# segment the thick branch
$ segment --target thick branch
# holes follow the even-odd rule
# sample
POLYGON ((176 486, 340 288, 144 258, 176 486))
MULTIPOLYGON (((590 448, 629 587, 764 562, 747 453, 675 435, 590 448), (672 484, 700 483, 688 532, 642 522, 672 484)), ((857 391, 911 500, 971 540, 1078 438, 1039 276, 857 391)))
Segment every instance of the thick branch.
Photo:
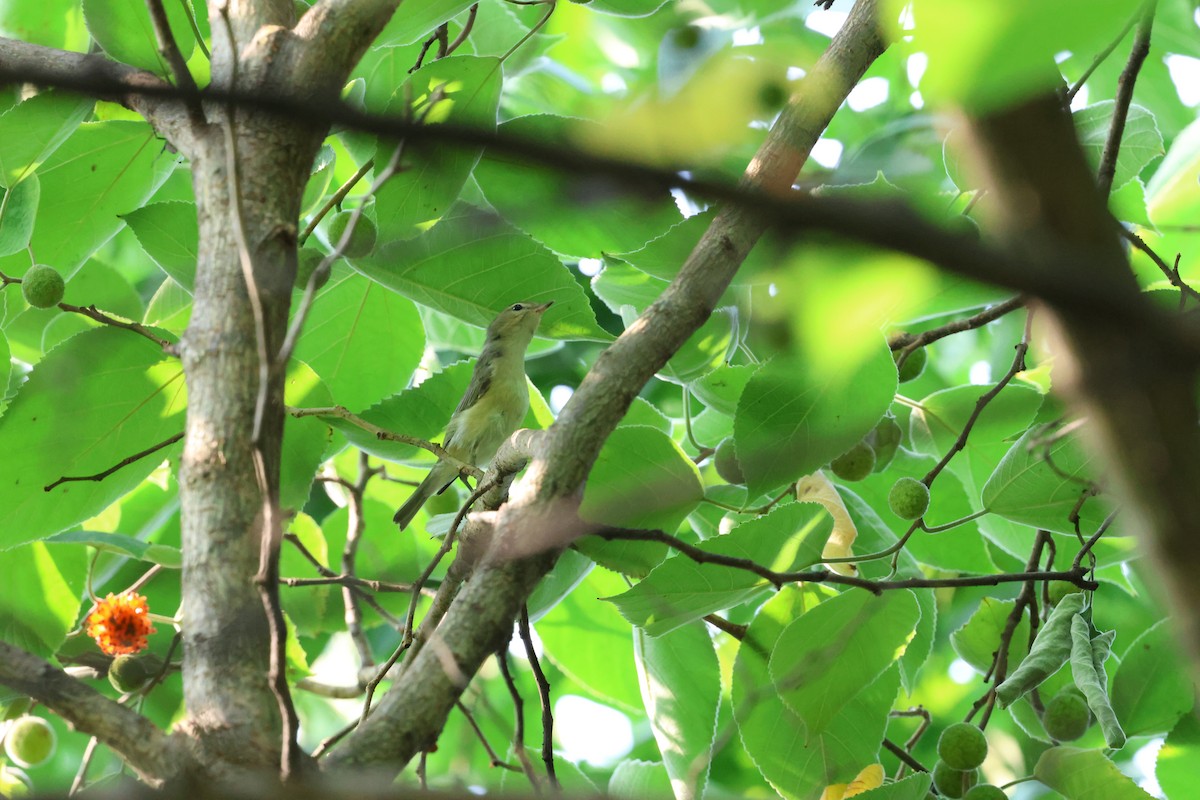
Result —
POLYGON ((46 661, 0 640, 0 683, 37 700, 82 732, 94 736, 116 752, 150 784, 158 785, 179 775, 193 763, 177 738, 167 734, 139 714, 105 697, 46 661))
MULTIPOLYGON (((428 126, 409 120, 359 112, 333 99, 297 95, 289 85, 272 91, 210 88, 201 93, 206 100, 226 102, 314 125, 335 124, 382 136, 442 146, 481 147, 581 176, 596 175, 633 187, 680 188, 693 195, 740 207, 739 219, 752 219, 756 228, 770 226, 796 234, 818 230, 915 256, 955 274, 1041 297, 1063 308, 1104 315, 1200 353, 1200 330, 1149 305, 1142 297, 1129 297, 1124 283, 1104 270, 1081 283, 1068 273, 1086 270, 1095 258, 1103 257, 1086 247, 1068 246, 1052 235, 1031 245, 1018 239, 1001 245, 941 227, 904 203, 779 193, 783 188, 751 183, 734 187, 725 182, 684 178, 676 169, 651 167, 542 140, 531 140, 449 123, 428 126)), ((36 64, 12 65, 5 60, 4 39, 0 39, 0 81, 24 81, 64 88, 103 98, 137 91, 154 98, 183 99, 184 92, 160 81, 143 87, 99 73, 41 69, 36 64)), ((783 117, 797 128, 811 129, 799 113, 783 117)), ((746 245, 730 239, 732 257, 746 245)), ((1111 217, 1106 226, 1116 229, 1111 217)), ((787 155, 793 160, 798 149, 787 155)))
MULTIPOLYGON (((642 387, 707 318, 751 247, 770 223, 742 205, 723 208, 667 290, 599 358, 534 455, 525 480, 512 489, 510 502, 497 512, 494 542, 487 558, 463 588, 427 646, 418 653, 405 672, 423 679, 398 682, 342 748, 330 755, 330 767, 384 762, 396 769, 434 740, 464 686, 464 676, 473 675, 486 658, 508 642, 513 620, 535 584, 554 563, 559 548, 582 530, 575 512, 581 487, 603 443, 642 387)), ((813 145, 847 94, 884 47, 876 28, 876 0, 861 0, 778 121, 749 168, 744 181, 766 192, 788 192, 813 145)))
MULTIPOLYGON (((1196 676, 1200 678, 1200 586, 1200 495, 1200 430, 1197 425, 1196 363, 1144 329, 1094 311, 1088 313, 1054 302, 1054 319, 1065 351, 1056 363, 1054 384, 1092 421, 1084 430, 1095 438, 1119 490, 1131 501, 1136 526, 1144 534, 1175 605, 1174 621, 1192 655, 1196 676)), ((1043 97, 973 122, 972 128, 997 212, 996 227, 1011 240, 1038 244, 1049 238, 1072 243, 1095 257, 1089 268, 1072 260, 1057 267, 1063 278, 1079 285, 1100 279, 1121 287, 1131 302, 1140 302, 1140 290, 1129 268, 1104 202, 1076 142, 1071 122, 1056 98, 1043 97)))

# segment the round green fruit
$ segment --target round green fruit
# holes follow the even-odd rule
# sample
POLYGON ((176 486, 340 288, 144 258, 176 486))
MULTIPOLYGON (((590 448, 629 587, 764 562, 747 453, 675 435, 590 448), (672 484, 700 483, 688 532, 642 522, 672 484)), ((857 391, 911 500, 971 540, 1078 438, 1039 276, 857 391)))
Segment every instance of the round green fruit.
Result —
POLYGON ((1007 800, 1006 794, 998 787, 991 784, 980 784, 973 787, 964 795, 963 800, 1007 800))
MULTIPOLYGON (((347 258, 359 258, 368 255, 375 246, 377 235, 377 230, 373 221, 364 214, 360 214, 349 240, 342 252, 347 258)), ((328 229, 328 234, 330 245, 336 248, 340 243, 354 212, 350 211, 344 211, 335 215, 330 221, 328 229)))
POLYGON ((1047 589, 1048 598, 1051 605, 1056 605, 1069 594, 1080 592, 1083 590, 1068 581, 1051 581, 1047 589))
POLYGON ((43 718, 27 715, 12 722, 4 739, 6 753, 11 760, 20 767, 28 768, 41 765, 51 757, 56 747, 56 735, 50 725, 43 718))
POLYGON ((736 453, 732 437, 728 437, 721 442, 716 449, 714 459, 715 468, 719 476, 728 483, 741 485, 745 485, 745 477, 736 453))
POLYGON ((954 769, 939 759, 932 771, 934 785, 942 796, 956 800, 963 798, 966 792, 978 782, 978 770, 963 771, 954 769))
POLYGON ((62 301, 65 291, 65 283, 60 273, 52 267, 45 265, 35 265, 27 271, 22 280, 22 293, 27 303, 36 308, 51 308, 58 305, 62 301))
POLYGON ((930 499, 930 493, 928 487, 920 481, 911 477, 902 477, 896 481, 889 493, 888 502, 893 513, 905 520, 915 520, 923 516, 929 507, 930 499))
POLYGON ((943 731, 938 741, 937 750, 940 759, 953 769, 965 771, 979 767, 987 756, 988 746, 986 738, 982 730, 971 724, 963 722, 951 725, 943 731))
POLYGON ((109 666, 108 677, 111 685, 119 692, 124 693, 135 692, 141 689, 153 678, 157 675, 162 666, 161 661, 153 656, 140 654, 126 654, 117 656, 109 666))
MULTIPOLYGON (((309 248, 300 249, 298 256, 296 284, 296 288, 302 291, 306 288, 310 277, 324 258, 324 254, 317 250, 309 248)), ((319 290, 327 283, 331 274, 330 268, 317 282, 315 288, 319 290)))
POLYGON ((903 431, 895 418, 889 415, 882 418, 872 431, 867 435, 866 440, 873 448, 875 455, 875 462, 874 471, 879 472, 886 468, 893 458, 903 438, 903 431))
POLYGON ((836 476, 848 482, 861 481, 870 475, 874 469, 876 458, 873 448, 864 441, 861 441, 848 451, 832 461, 830 467, 836 476))
POLYGON ((1091 724, 1091 714, 1085 699, 1078 692, 1068 689, 1059 693, 1046 704, 1042 722, 1047 734, 1057 741, 1073 741, 1083 736, 1091 724))

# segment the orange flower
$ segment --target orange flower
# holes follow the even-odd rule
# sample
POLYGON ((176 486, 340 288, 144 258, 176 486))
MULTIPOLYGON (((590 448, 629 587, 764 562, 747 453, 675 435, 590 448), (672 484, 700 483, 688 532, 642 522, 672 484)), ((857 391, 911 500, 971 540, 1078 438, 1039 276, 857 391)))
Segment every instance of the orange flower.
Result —
POLYGON ((105 599, 97 602, 95 610, 88 616, 86 623, 86 634, 95 639, 102 652, 110 655, 131 654, 147 648, 147 635, 156 632, 151 623, 145 596, 126 592, 116 596, 110 593, 105 599))

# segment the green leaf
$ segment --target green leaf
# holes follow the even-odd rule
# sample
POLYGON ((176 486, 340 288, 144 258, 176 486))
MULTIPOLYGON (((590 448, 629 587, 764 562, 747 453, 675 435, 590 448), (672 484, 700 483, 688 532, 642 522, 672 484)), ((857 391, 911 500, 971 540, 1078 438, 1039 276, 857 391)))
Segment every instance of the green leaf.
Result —
POLYGON ((889 0, 880 14, 890 23, 892 37, 911 36, 913 47, 928 54, 928 69, 921 83, 922 94, 940 101, 959 103, 980 112, 1000 107, 1061 84, 1062 79, 1054 66, 1054 55, 1064 50, 1081 53, 1096 53, 1113 40, 1138 7, 1134 0, 1059 0, 1053 4, 1030 0, 984 0, 966 5, 949 0, 917 0, 908 15, 901 15, 908 0, 889 0), (902 28, 901 18, 908 24, 915 22, 915 31, 902 28))
POLYGON ((295 352, 296 358, 308 364, 331 392, 335 403, 355 410, 365 408, 402 390, 419 364, 425 348, 424 330, 415 304, 356 274, 322 290, 316 297, 295 352))
MULTIPOLYGON (((300 510, 308 500, 315 473, 322 459, 331 436, 329 425, 326 421, 316 417, 295 418, 289 415, 285 418, 283 444, 281 459, 279 504, 282 508, 300 510)), ((293 362, 289 367, 284 392, 285 404, 294 407, 325 407, 332 404, 332 397, 316 373, 303 363, 293 362)))
MULTIPOLYGON (((1029 387, 1010 383, 987 404, 972 428, 964 452, 951 461, 949 467, 962 481, 972 495, 978 492, 975 480, 984 481, 1010 447, 1009 439, 1024 432, 1033 422, 1042 403, 1042 395, 1029 387)), ((938 391, 922 399, 910 417, 911 438, 917 450, 940 460, 951 449, 974 412, 978 401, 992 387, 968 385, 938 391)))
POLYGON ((608 14, 625 17, 643 17, 651 15, 665 4, 667 0, 593 0, 588 5, 588 9, 608 14))
POLYGON ((1114 677, 1111 691, 1112 705, 1128 736, 1162 734, 1174 728, 1180 717, 1192 710, 1194 699, 1188 665, 1180 653, 1176 635, 1169 620, 1162 620, 1147 629, 1132 642, 1124 654, 1114 677))
POLYGON ((1088 707, 1100 725, 1107 748, 1120 749, 1126 743, 1126 736, 1114 712, 1107 693, 1107 675, 1104 668, 1104 663, 1110 654, 1115 630, 1092 637, 1090 623, 1077 613, 1071 620, 1071 653, 1070 660, 1072 677, 1077 688, 1084 694, 1088 707))
POLYGON ((751 495, 757 495, 811 473, 850 448, 876 424, 891 403, 898 382, 891 354, 881 340, 864 361, 837 374, 816 372, 810 360, 780 357, 764 365, 749 381, 739 400, 734 426, 736 449, 751 495))
POLYGON ((1158 752, 1155 768, 1155 776, 1168 798, 1185 798, 1194 789, 1196 772, 1200 762, 1200 722, 1194 714, 1185 714, 1175 726, 1158 752))
POLYGON ((1072 623, 1082 609, 1084 601, 1083 593, 1072 593, 1060 600, 1036 635, 1027 655, 1023 658, 1018 666, 994 691, 1001 707, 1006 707, 1018 698, 1034 689, 1064 666, 1070 658, 1073 647, 1072 623))
POLYGON ((607 789, 607 795, 617 800, 672 800, 673 795, 670 778, 662 762, 651 762, 639 760, 626 760, 619 763, 613 771, 607 789))
MULTIPOLYGON (((715 212, 710 210, 699 213, 677 222, 666 232, 637 249, 626 252, 608 251, 617 255, 620 260, 643 272, 665 281, 673 280, 714 220, 715 212)), ((768 238, 754 245, 738 270, 734 283, 747 282, 775 266, 782 255, 780 247, 768 238)))
MULTIPOLYGON (((436 143, 427 145, 408 143, 401 161, 402 170, 387 181, 376 193, 375 209, 381 240, 408 239, 422 231, 425 224, 444 215, 458 197, 466 180, 478 161, 482 148, 447 148, 436 143)), ((388 108, 388 113, 405 114, 430 121, 466 125, 483 132, 494 130, 501 87, 501 67, 498 59, 469 56, 454 56, 427 63, 397 90, 388 108), (441 93, 442 99, 430 105, 436 93, 441 93)), ((396 146, 394 142, 381 141, 375 161, 378 166, 389 163, 396 146)))
MULTIPOLYGON (((1069 517, 1083 493, 1092 485, 1091 457, 1082 450, 1073 435, 1058 436, 1048 445, 1040 444, 1051 438, 1044 427, 1036 427, 1028 431, 1012 445, 982 489, 982 501, 985 508, 1012 521, 1061 533, 1075 533, 1069 517)), ((1109 511, 1102 502, 1092 497, 1080 508, 1080 521, 1083 531, 1095 530, 1103 521, 1109 511)))
POLYGON ((855 795, 859 800, 924 800, 928 795, 933 776, 928 773, 917 773, 901 780, 855 795))
POLYGON ((640 713, 642 705, 636 668, 633 657, 633 629, 610 605, 599 598, 619 590, 625 586, 624 579, 615 573, 601 569, 593 569, 580 585, 539 621, 537 631, 547 655, 555 665, 576 682, 600 699, 610 702, 627 711, 640 713))
MULTIPOLYGON (((739 604, 755 596, 769 585, 766 580, 750 572, 723 565, 696 562, 681 554, 660 564, 645 578, 621 594, 610 598, 623 617, 655 637, 707 614, 739 604)), ((818 561, 831 529, 830 519, 820 507, 810 504, 792 503, 775 508, 770 514, 744 522, 727 534, 705 540, 697 546, 707 553, 746 559, 772 570, 783 572, 803 569, 818 561)))
MULTIPOLYGON (((991 669, 996 649, 1008 618, 1015 606, 1015 602, 985 597, 967 622, 950 635, 950 642, 957 655, 981 674, 987 674, 991 669)), ((1008 652, 1006 675, 1011 674, 1028 650, 1029 638, 1029 625, 1027 616, 1023 615, 1014 632, 1008 652)))
MULTIPOLYGON (((475 178, 488 201, 506 218, 554 251, 568 256, 597 258, 604 254, 637 250, 650 240, 663 234, 682 218, 669 192, 640 186, 631 189, 592 175, 581 177, 562 169, 537 166, 510 154, 488 152, 475 169, 475 178)), ((533 115, 516 118, 500 126, 499 133, 527 140, 570 142, 579 131, 566 132, 563 118, 549 115, 533 115)), ((572 128, 592 125, 578 120, 571 120, 572 128)))
POLYGON ((784 628, 820 600, 826 591, 811 585, 804 590, 788 585, 761 607, 748 629, 734 661, 731 691, 733 713, 746 751, 770 785, 787 800, 812 800, 827 784, 850 781, 866 764, 875 763, 891 706, 899 689, 898 670, 891 669, 846 704, 824 733, 809 736, 802 721, 773 690, 767 659, 784 628))
MULTIPOLYGON (((170 69, 159 52, 154 27, 145 4, 136 0, 82 0, 83 11, 89 32, 111 58, 155 73, 163 77, 171 77, 170 69)), ((172 36, 185 61, 191 56, 196 44, 195 37, 181 2, 163 2, 172 36)))
POLYGON ((168 151, 148 124, 129 121, 110 121, 84 124, 52 154, 38 170, 41 186, 41 203, 30 246, 39 263, 48 263, 68 275, 122 226, 120 216, 140 207, 176 166, 180 157, 168 151))
POLYGON ((640 631, 634 633, 634 651, 643 701, 650 724, 671 780, 676 800, 697 800, 702 797, 707 780, 716 727, 717 708, 721 692, 719 667, 711 638, 702 622, 694 622, 661 637, 652 637, 640 631))
POLYGON ((45 542, 67 544, 71 543, 88 545, 101 551, 127 555, 140 560, 158 564, 171 569, 179 569, 182 565, 182 554, 179 548, 143 541, 128 535, 83 530, 85 531, 67 531, 47 538, 45 542))
POLYGON ((822 733, 843 710, 843 706, 877 678, 901 655, 913 635, 920 613, 915 597, 908 591, 887 592, 878 598, 866 591, 851 589, 822 603, 785 628, 771 654, 769 663, 772 680, 786 705, 802 720, 809 737, 822 733))
POLYGON ((198 253, 199 230, 195 204, 181 201, 166 201, 146 205, 127 214, 122 217, 132 230, 148 256, 170 277, 190 293, 193 289, 198 253))
POLYGON ((47 492, 42 488, 63 476, 93 475, 178 433, 183 427, 184 388, 182 371, 176 360, 165 360, 159 348, 149 341, 114 328, 97 328, 70 338, 38 364, 0 422, 0 452, 20 455, 0 463, 0 546, 9 547, 56 533, 96 514, 142 481, 172 451, 164 450, 120 469, 102 481, 66 482, 47 492))
MULTIPOLYGON (((328 585, 289 587, 281 585, 280 599, 283 609, 296 632, 305 636, 313 636, 325 631, 335 631, 345 625, 339 587, 328 585)), ((306 550, 326 566, 330 566, 329 549, 321 526, 311 517, 301 512, 296 514, 287 524, 286 532, 297 537, 306 550)), ((279 570, 282 577, 315 577, 314 567, 305 555, 295 546, 281 547, 279 555, 279 570)), ((360 566, 359 575, 373 575, 380 566, 361 550, 357 553, 356 564, 360 566), (370 564, 369 570, 361 569, 364 564, 370 564)), ((345 513, 340 520, 331 519, 339 514, 335 511, 327 521, 331 528, 339 522, 345 523, 345 513)), ((367 506, 382 504, 374 500, 365 500, 363 518, 367 519, 367 506)), ((372 541, 365 536, 359 543, 364 547, 372 541)), ((383 521, 390 522, 390 514, 384 514, 383 521)), ((378 515, 372 515, 370 521, 374 522, 378 515)), ((343 542, 345 526, 341 527, 343 542)), ((335 557, 334 570, 338 563, 335 557)))
POLYGON ((703 496, 703 488, 696 466, 670 437, 653 427, 632 426, 615 429, 603 446, 589 475, 579 512, 583 519, 615 527, 676 530, 703 496))
POLYGON ((1109 208, 1116 219, 1122 222, 1153 229, 1153 224, 1150 219, 1145 185, 1140 178, 1135 177, 1119 189, 1112 192, 1109 197, 1109 208))
POLYGON ((531 622, 537 622, 556 607, 565 598, 592 572, 595 565, 592 561, 571 549, 562 553, 551 570, 537 585, 526 602, 531 622))
POLYGON ((736 412, 737 404, 742 393, 757 368, 752 365, 721 365, 689 385, 690 391, 707 406, 721 413, 732 417, 736 412))
POLYGON ((378 38, 378 43, 390 46, 410 44, 428 36, 438 27, 467 9, 473 4, 473 0, 405 0, 405 12, 395 14, 378 38))
POLYGON ((87 560, 84 548, 64 546, 49 547, 44 542, 34 542, 23 546, 0 551, 0 574, 4 575, 5 591, 0 594, 0 639, 39 656, 48 657, 61 645, 77 618, 87 570, 87 560))
POLYGON ((0 203, 0 255, 9 255, 23 250, 28 246, 33 229, 40 196, 40 184, 36 174, 32 174, 4 191, 0 203))
MULTIPOLYGON (((933 589, 918 589, 910 591, 916 599, 920 614, 914 633, 898 662, 902 686, 911 694, 916 685, 918 676, 933 650, 937 618, 937 606, 933 589)), ((858 531, 857 547, 859 551, 878 552, 894 546, 898 541, 897 537, 863 499, 845 487, 840 487, 839 492, 858 531)), ((902 549, 895 573, 897 577, 923 577, 924 573, 917 559, 902 549)), ((891 573, 892 567, 881 561, 860 563, 860 573, 865 577, 884 579, 891 573)))
MULTIPOLYGON (((385 429, 428 440, 432 439, 442 432, 467 388, 474 364, 474 360, 455 363, 428 378, 417 387, 406 390, 379 403, 363 412, 361 416, 369 422, 385 429)), ((372 455, 394 461, 418 461, 432 465, 434 458, 425 451, 409 445, 382 440, 350 423, 330 417, 326 422, 357 447, 372 455)))
POLYGON ((7 2, 0 4, 0 30, 6 36, 20 39, 35 44, 80 52, 87 51, 89 42, 78 0, 47 0, 39 3, 7 2))
POLYGON ((499 219, 468 206, 458 205, 431 229, 415 239, 389 244, 353 264, 356 270, 415 301, 485 329, 500 309, 517 301, 542 302, 553 300, 556 304, 545 313, 538 334, 552 338, 584 338, 607 342, 612 337, 598 327, 584 292, 559 260, 543 247, 499 219))
MULTIPOLYGON (((664 379, 684 383, 698 379, 725 362, 736 343, 737 312, 733 306, 726 306, 715 311, 701 326, 671 357, 658 376, 664 379)), ((592 280, 593 291, 615 313, 620 315, 625 325, 630 326, 644 310, 659 298, 668 285, 667 281, 652 277, 614 259, 605 259, 605 269, 592 280)))
MULTIPOLYGON (((1152 113, 1143 106, 1132 104, 1129 109, 1120 144, 1112 187, 1116 191, 1132 180, 1155 158, 1164 154, 1164 141, 1152 113)), ((1080 145, 1094 169, 1099 167, 1111 125, 1116 100, 1104 100, 1081 109, 1073 113, 1080 145)))
POLYGON ((1087 750, 1066 746, 1057 746, 1043 752, 1034 769, 1034 777, 1047 786, 1063 795, 1066 800, 1151 800, 1152 796, 1140 788, 1132 779, 1125 775, 1099 750, 1087 750))
POLYGON ((11 188, 37 169, 65 141, 76 131, 81 123, 92 112, 94 101, 51 91, 38 94, 7 110, 0 118, 0 183, 11 188))

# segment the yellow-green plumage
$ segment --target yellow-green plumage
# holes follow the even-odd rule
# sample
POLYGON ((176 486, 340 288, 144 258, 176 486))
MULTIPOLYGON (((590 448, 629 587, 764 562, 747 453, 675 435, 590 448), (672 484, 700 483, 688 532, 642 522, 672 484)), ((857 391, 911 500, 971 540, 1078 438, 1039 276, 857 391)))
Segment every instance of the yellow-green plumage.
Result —
MULTIPOLYGON (((504 441, 518 428, 530 405, 524 365, 525 353, 544 312, 552 305, 552 301, 544 304, 517 303, 504 309, 488 327, 485 345, 476 364, 467 390, 447 425, 443 446, 454 457, 476 466, 486 465, 504 441)), ((442 491, 458 477, 458 470, 451 464, 439 461, 394 516, 394 521, 404 530, 428 499, 442 491)))

